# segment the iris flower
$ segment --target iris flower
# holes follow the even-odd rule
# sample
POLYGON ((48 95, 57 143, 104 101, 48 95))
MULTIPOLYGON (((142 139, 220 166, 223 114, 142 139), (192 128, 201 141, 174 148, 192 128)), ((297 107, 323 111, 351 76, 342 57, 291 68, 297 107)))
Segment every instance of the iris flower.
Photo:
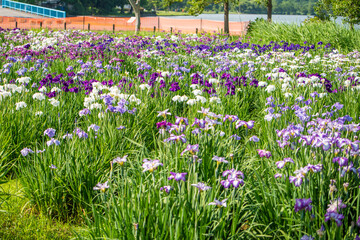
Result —
POLYGON ((167 178, 169 179, 168 180, 174 179, 174 180, 178 181, 178 182, 182 180, 183 181, 185 182, 186 181, 186 177, 187 173, 180 173, 170 172, 171 176, 167 178))
POLYGON ((163 165, 158 159, 152 160, 144 159, 143 162, 144 162, 142 166, 144 168, 143 172, 150 171, 148 172, 152 172, 158 168, 156 167, 163 166, 163 165))
POLYGON ((106 182, 102 184, 103 183, 99 183, 92 189, 95 190, 100 190, 101 192, 105 192, 107 188, 108 189, 109 188, 108 181, 106 181, 106 182))
POLYGON ((212 205, 216 206, 220 208, 221 207, 226 207, 227 205, 226 201, 228 200, 226 199, 222 200, 222 201, 215 199, 214 202, 209 203, 208 205, 212 205))

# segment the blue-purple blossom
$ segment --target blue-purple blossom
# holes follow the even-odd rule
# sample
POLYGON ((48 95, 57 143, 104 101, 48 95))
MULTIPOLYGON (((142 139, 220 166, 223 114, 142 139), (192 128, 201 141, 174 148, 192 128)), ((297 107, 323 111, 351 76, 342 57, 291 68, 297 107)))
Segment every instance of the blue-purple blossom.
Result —
POLYGON ((30 153, 34 153, 35 152, 31 149, 29 148, 25 148, 20 151, 23 157, 24 156, 25 157, 26 156, 30 153))
POLYGON ((151 172, 152 172, 158 168, 156 167, 163 166, 163 165, 158 159, 152 160, 144 159, 143 162, 144 162, 142 166, 144 168, 143 171, 144 172, 148 171, 151 172))
POLYGON ((312 208, 312 205, 310 205, 312 202, 311 198, 307 198, 309 199, 296 199, 295 205, 294 208, 295 212, 298 212, 302 210, 308 211, 310 212, 312 208))
POLYGON ((58 139, 51 138, 50 140, 46 142, 47 146, 56 145, 56 146, 60 145, 60 141, 56 140, 58 139))
POLYGON ((92 189, 95 190, 100 190, 101 192, 105 192, 107 188, 108 189, 109 188, 108 181, 106 181, 106 182, 102 184, 103 183, 99 183, 92 189))
POLYGON ((114 159, 113 159, 112 163, 117 163, 121 166, 123 166, 126 161, 127 163, 127 159, 128 155, 126 155, 122 157, 118 157, 114 159))
POLYGON ((212 159, 212 160, 217 162, 217 164, 224 163, 228 163, 227 159, 226 161, 225 158, 226 157, 222 157, 214 156, 212 159))
POLYGON ((226 201, 228 200, 226 199, 222 200, 222 201, 215 199, 214 198, 214 202, 209 203, 208 205, 213 205, 219 207, 226 207, 227 205, 226 201))
POLYGON ((167 180, 175 179, 173 180, 180 181, 184 181, 184 182, 186 181, 186 177, 187 173, 180 173, 170 172, 171 176, 167 178, 169 179, 167 180))
POLYGON ((251 137, 250 136, 249 141, 255 142, 259 142, 261 140, 256 136, 255 135, 251 137))
POLYGON ((44 137, 46 134, 49 138, 53 138, 55 136, 56 130, 52 128, 49 128, 45 130, 44 133, 44 137))
POLYGON ((193 155, 195 155, 199 150, 199 144, 192 145, 188 144, 186 148, 181 154, 182 157, 184 153, 188 152, 193 155))
POLYGON ((211 189, 212 188, 208 186, 204 183, 200 182, 196 184, 191 184, 191 186, 193 186, 199 189, 199 192, 204 191, 211 189))
POLYGON ((280 169, 282 169, 286 164, 287 163, 293 163, 294 165, 294 162, 292 158, 284 158, 284 160, 276 162, 277 167, 280 169))
POLYGON ((263 150, 259 149, 257 149, 259 156, 262 157, 270 158, 272 155, 270 151, 263 150))
POLYGON ((167 185, 166 186, 160 187, 160 191, 166 191, 164 192, 169 193, 172 188, 171 186, 167 185))

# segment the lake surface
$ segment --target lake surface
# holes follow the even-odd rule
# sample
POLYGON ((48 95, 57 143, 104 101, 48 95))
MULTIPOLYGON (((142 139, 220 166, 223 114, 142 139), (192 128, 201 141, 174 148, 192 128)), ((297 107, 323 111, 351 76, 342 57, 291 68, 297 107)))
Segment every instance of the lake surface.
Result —
MULTIPOLYGON (((272 17, 273 22, 279 23, 294 24, 300 24, 307 18, 314 17, 311 15, 279 15, 273 14, 272 17)), ((229 14, 229 20, 232 22, 251 21, 255 21, 256 18, 260 18, 267 19, 267 15, 265 14, 229 14)), ((218 21, 223 21, 224 19, 224 15, 222 14, 201 14, 197 16, 165 16, 170 18, 187 19, 202 19, 218 21)), ((338 24, 343 25, 342 18, 343 17, 339 17, 334 20, 338 24)), ((360 29, 360 25, 355 25, 355 29, 360 29)))
MULTIPOLYGON (((313 17, 311 15, 307 16, 308 15, 272 15, 272 19, 274 22, 285 23, 292 23, 299 24, 309 17, 313 17)), ((260 18, 267 19, 267 15, 265 14, 229 14, 229 20, 233 22, 249 21, 253 21, 257 18, 260 18)), ((201 14, 198 16, 169 16, 169 18, 188 19, 202 19, 219 21, 223 21, 225 15, 221 14, 201 14)))

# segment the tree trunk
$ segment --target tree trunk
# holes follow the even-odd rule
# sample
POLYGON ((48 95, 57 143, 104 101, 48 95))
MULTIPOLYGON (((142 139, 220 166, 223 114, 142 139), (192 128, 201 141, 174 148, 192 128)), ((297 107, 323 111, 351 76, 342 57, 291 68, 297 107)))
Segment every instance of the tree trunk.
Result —
POLYGON ((136 34, 139 30, 140 32, 140 23, 141 25, 140 20, 140 0, 129 0, 129 1, 131 5, 133 10, 134 10, 136 19, 135 32, 136 34))
POLYGON ((272 0, 268 0, 267 7, 267 18, 268 22, 272 22, 272 0))
POLYGON ((225 0, 224 3, 224 30, 225 34, 229 34, 229 4, 228 0, 225 0))
POLYGON ((140 24, 141 26, 140 17, 140 7, 136 7, 138 8, 134 8, 135 12, 136 22, 135 29, 135 33, 139 32, 140 30, 140 24))

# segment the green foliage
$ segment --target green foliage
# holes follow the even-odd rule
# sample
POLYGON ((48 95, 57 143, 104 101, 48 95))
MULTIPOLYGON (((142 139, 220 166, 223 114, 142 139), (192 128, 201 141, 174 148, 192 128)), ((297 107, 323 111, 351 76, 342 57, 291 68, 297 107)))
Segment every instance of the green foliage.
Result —
POLYGON ((257 21, 251 24, 251 28, 248 34, 252 41, 262 44, 271 41, 277 41, 275 42, 285 41, 296 44, 303 44, 305 41, 314 44, 321 42, 325 39, 327 43, 331 43, 331 46, 345 52, 353 51, 355 49, 360 49, 360 30, 352 31, 345 27, 332 22, 307 22, 299 26, 294 24, 283 24, 279 23, 275 24, 269 24, 263 21, 257 21))
POLYGON ((359 24, 360 22, 360 1, 356 0, 322 0, 323 4, 327 6, 332 10, 334 16, 339 16, 344 17, 343 21, 350 24, 350 25, 352 29, 354 24, 359 24))
POLYGON ((0 187, 7 195, 6 202, 3 203, 2 208, 3 211, 0 210, 0 239, 5 240, 11 240, 15 239, 22 240, 30 240, 37 239, 42 240, 49 239, 60 240, 71 239, 76 236, 75 231, 82 234, 85 226, 67 223, 63 223, 50 219, 34 210, 31 204, 30 206, 28 200, 24 195, 22 191, 22 187, 18 180, 11 180, 5 184, 0 183, 0 187))

